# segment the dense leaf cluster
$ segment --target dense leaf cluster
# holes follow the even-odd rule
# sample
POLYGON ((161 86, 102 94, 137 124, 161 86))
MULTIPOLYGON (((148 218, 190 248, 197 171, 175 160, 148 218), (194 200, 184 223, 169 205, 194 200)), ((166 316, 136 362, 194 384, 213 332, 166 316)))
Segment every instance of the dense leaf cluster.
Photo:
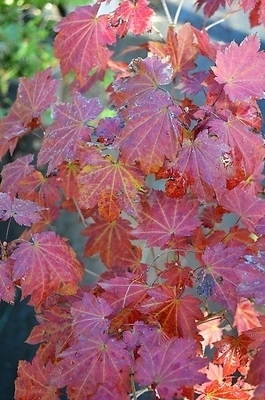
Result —
MULTIPOLYGON (((200 31, 188 22, 177 29, 176 24, 169 24, 166 39, 147 41, 140 47, 148 52, 145 58, 136 58, 128 65, 113 58, 113 45, 128 34, 142 35, 153 28, 152 19, 154 12, 146 0, 123 0, 111 14, 102 14, 98 3, 77 8, 58 23, 54 45, 55 56, 60 60, 62 76, 69 88, 70 101, 58 97, 62 84, 48 69, 30 78, 21 78, 16 99, 8 115, 0 121, 0 157, 14 153, 19 140, 26 135, 43 133, 36 161, 32 153, 16 159, 3 167, 0 191, 0 221, 14 220, 27 228, 16 241, 1 243, 0 297, 12 304, 17 286, 35 309, 39 325, 32 330, 27 342, 40 345, 32 363, 20 360, 16 385, 16 399, 59 399, 63 387, 71 400, 134 399, 149 391, 158 399, 221 399, 260 400, 265 398, 265 320, 262 307, 265 301, 265 203, 263 199, 262 174, 265 151, 261 130, 261 113, 257 101, 263 98, 265 87, 265 53, 260 50, 259 36, 249 35, 240 43, 225 44, 211 41, 207 28, 200 31), (52 226, 61 209, 78 213, 85 226, 82 234, 88 238, 83 253, 88 257, 98 252, 107 269, 94 285, 81 285, 84 267, 67 241, 54 233, 52 226), (111 68, 115 78, 105 92, 114 111, 106 118, 98 97, 89 98, 88 92, 111 68), (207 70, 199 70, 196 66, 197 57, 205 57, 212 66, 207 70), (142 254, 146 246, 154 258, 145 263, 142 254), (197 104, 193 97, 199 93, 204 99, 203 104, 197 104)), ((196 0, 197 9, 202 8, 207 21, 219 7, 241 8, 249 14, 251 26, 264 24, 264 0, 196 0)))

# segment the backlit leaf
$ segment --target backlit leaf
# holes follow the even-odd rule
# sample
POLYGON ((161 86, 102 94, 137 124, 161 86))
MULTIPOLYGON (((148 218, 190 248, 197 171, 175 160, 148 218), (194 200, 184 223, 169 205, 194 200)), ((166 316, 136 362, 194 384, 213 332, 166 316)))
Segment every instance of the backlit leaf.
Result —
POLYGON ((225 92, 229 97, 231 101, 248 101, 252 97, 259 99, 263 98, 263 93, 265 89, 265 77, 263 72, 265 67, 265 56, 264 52, 259 52, 260 45, 260 41, 258 37, 254 35, 248 35, 238 46, 234 41, 222 52, 217 52, 216 63, 216 67, 211 67, 216 76, 216 81, 220 84, 224 84, 224 88, 225 92))
POLYGON ((83 209, 92 208, 98 204, 100 214, 106 218, 110 223, 118 218, 122 210, 126 211, 129 214, 137 215, 140 204, 140 197, 139 196, 143 189, 144 184, 143 173, 136 167, 129 167, 124 163, 120 161, 116 161, 110 156, 103 157, 97 149, 93 148, 85 148, 82 163, 84 165, 78 176, 78 182, 80 186, 80 192, 78 202, 83 209))
POLYGON ((50 379, 51 373, 53 367, 51 363, 47 364, 46 366, 42 364, 36 355, 31 363, 24 361, 19 361, 18 370, 18 377, 15 382, 15 398, 19 400, 28 399, 56 400, 60 399, 59 391, 56 386, 50 383, 50 379))
POLYGON ((108 22, 108 15, 97 16, 100 5, 98 2, 97 4, 78 7, 59 22, 55 28, 58 33, 55 39, 54 46, 55 56, 60 59, 60 64, 63 75, 66 75, 70 70, 74 70, 78 80, 81 84, 84 83, 89 72, 95 67, 98 69, 106 69, 108 60, 113 52, 107 49, 107 45, 115 43, 116 39, 115 34, 115 30, 111 28, 108 22))
POLYGON ((103 263, 109 268, 117 266, 117 260, 121 257, 121 253, 127 248, 132 247, 131 239, 133 239, 132 230, 129 221, 119 218, 111 222, 106 221, 106 219, 100 216, 94 216, 94 223, 92 223, 82 231, 82 234, 89 237, 85 247, 84 255, 89 256, 98 252, 99 252, 103 263))
POLYGON ((77 142, 80 140, 89 141, 92 129, 87 126, 86 122, 94 120, 102 110, 98 99, 94 98, 88 100, 77 92, 73 99, 73 103, 60 104, 54 106, 53 115, 55 122, 47 128, 46 132, 45 132, 43 144, 38 155, 38 165, 43 165, 48 163, 47 173, 50 174, 53 170, 56 167, 64 161, 71 162, 76 159, 76 152, 77 142))
POLYGON ((54 232, 46 232, 37 234, 32 237, 33 242, 21 243, 17 249, 12 253, 11 257, 14 261, 13 274, 15 280, 20 280, 23 297, 30 295, 32 303, 37 307, 54 291, 61 294, 74 294, 77 290, 77 285, 81 280, 83 272, 83 267, 77 259, 75 253, 67 243, 60 237, 56 236, 54 232))
POLYGON ((38 221, 40 218, 39 212, 43 209, 32 201, 19 199, 10 195, 11 194, 0 192, 0 220, 5 221, 13 217, 16 222, 20 225, 31 226, 32 223, 38 221))
POLYGON ((173 338, 162 342, 159 346, 147 345, 149 344, 142 345, 138 352, 140 356, 136 361, 135 371, 136 371, 135 379, 143 386, 151 385, 157 392, 160 397, 166 400, 171 400, 175 396, 180 397, 182 389, 186 386, 192 386, 203 382, 207 378, 199 371, 205 364, 205 360, 196 356, 196 342, 190 339, 179 339, 173 338))
POLYGON ((139 225, 134 231, 135 236, 146 241, 149 247, 155 246, 162 247, 174 247, 174 242, 177 237, 190 236, 195 229, 195 228, 201 224, 197 218, 198 207, 197 203, 190 203, 185 199, 173 199, 165 196, 162 191, 153 191, 149 198, 149 204, 145 205, 141 214, 141 219, 139 225))

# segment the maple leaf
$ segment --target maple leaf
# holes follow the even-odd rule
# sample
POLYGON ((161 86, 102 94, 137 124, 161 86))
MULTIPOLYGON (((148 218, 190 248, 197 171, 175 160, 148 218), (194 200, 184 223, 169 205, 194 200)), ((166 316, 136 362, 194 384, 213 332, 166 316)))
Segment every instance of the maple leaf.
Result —
POLYGON ((77 142, 80 140, 86 141, 90 140, 90 135, 93 130, 84 124, 88 121, 94 120, 102 110, 98 98, 93 98, 88 100, 77 92, 73 99, 73 103, 60 104, 54 106, 53 115, 55 122, 48 127, 45 133, 43 143, 39 153, 38 154, 38 165, 40 166, 48 163, 47 174, 49 174, 64 161, 71 162, 76 159, 76 154, 77 142))
POLYGON ((156 391, 160 397, 166 400, 170 400, 175 396, 180 397, 181 391, 185 386, 189 387, 204 382, 205 376, 199 370, 205 366, 205 360, 196 356, 196 341, 189 339, 179 339, 173 338, 168 340, 163 341, 159 346, 155 346, 146 344, 142 345, 138 351, 139 356, 136 360, 135 367, 135 380, 143 386, 152 386, 156 391))
POLYGON ((43 206, 49 208, 53 209, 54 205, 57 201, 61 200, 61 193, 57 183, 57 177, 52 175, 46 177, 39 171, 34 171, 31 173, 26 175, 26 177, 19 182, 19 195, 20 197, 34 201, 43 206))
POLYGON ((216 76, 216 80, 219 84, 223 84, 225 93, 228 95, 231 101, 249 101, 251 97, 259 99, 263 98, 263 94, 265 87, 265 78, 263 72, 265 65, 265 56, 264 52, 258 52, 260 47, 260 41, 258 37, 254 35, 249 35, 243 40, 239 46, 234 41, 222 52, 217 52, 216 63, 216 67, 211 67, 216 76))
POLYGON ((12 274, 12 263, 9 258, 8 260, 0 260, 0 299, 6 301, 4 302, 13 303, 15 298, 15 287, 13 283, 12 274))
POLYGON ((180 263, 173 262, 169 263, 166 263, 166 269, 162 271, 157 275, 166 280, 166 283, 170 286, 176 286, 180 293, 183 289, 184 285, 185 286, 193 287, 193 282, 191 278, 191 276, 192 268, 188 267, 180 267, 182 266, 178 264, 180 263))
POLYGON ((179 151, 175 162, 172 166, 172 169, 185 176, 189 183, 192 192, 201 200, 212 200, 216 193, 224 193, 226 182, 221 161, 223 154, 229 150, 229 148, 222 140, 215 136, 210 135, 207 130, 202 130, 194 140, 190 138, 185 138, 179 151))
POLYGON ((203 390, 204 394, 201 395, 196 399, 199 400, 249 400, 250 396, 245 390, 241 390, 237 385, 232 385, 226 382, 218 381, 219 380, 215 380, 210 383, 203 385, 203 390))
POLYGON ((196 0, 196 2, 195 4, 197 8, 197 10, 204 6, 203 9, 204 16, 207 18, 209 18, 217 11, 220 6, 225 7, 226 5, 226 0, 196 0))
POLYGON ((191 27, 191 23, 186 23, 181 26, 176 34, 173 26, 169 26, 167 34, 166 45, 166 54, 170 55, 170 60, 174 71, 172 79, 174 79, 177 73, 184 73, 196 67, 196 65, 194 62, 198 55, 198 45, 194 41, 194 33, 191 27))
POLYGON ((82 234, 90 237, 87 242, 85 248, 84 255, 89 256, 98 252, 99 252, 102 260, 106 267, 110 268, 116 265, 120 255, 120 253, 124 251, 124 248, 130 248, 131 244, 131 239, 133 239, 132 230, 129 221, 120 218, 110 222, 106 221, 106 219, 100 216, 94 215, 94 222, 82 231, 82 234))
POLYGON ((249 8, 250 6, 252 9, 249 15, 249 19, 251 27, 251 28, 257 26, 261 24, 264 26, 265 26, 265 21, 264 8, 264 4, 265 6, 264 0, 256 0, 255 3, 256 3, 255 6, 251 7, 253 5, 252 4, 254 0, 242 0, 242 3, 245 8, 249 8), (249 1, 251 2, 249 6, 248 7, 244 4, 249 1))
POLYGON ((121 149, 121 158, 125 163, 134 165, 138 161, 142 170, 146 173, 157 172, 161 167, 165 159, 174 160, 179 146, 180 124, 178 117, 182 112, 179 106, 175 105, 168 92, 162 90, 157 86, 168 84, 171 80, 172 74, 172 70, 166 59, 160 60, 155 56, 144 59, 137 59, 130 65, 134 75, 123 80, 117 80, 114 84, 113 100, 115 105, 120 107, 119 112, 123 118, 125 125, 120 131, 115 141, 115 147, 121 149))
POLYGON ((55 31, 59 32, 56 37, 54 43, 54 49, 55 57, 60 58, 60 64, 63 75, 65 75, 73 69, 80 84, 84 84, 88 73, 94 68, 106 70, 107 66, 107 62, 112 53, 106 46, 115 43, 116 39, 115 30, 110 27, 107 15, 103 15, 97 16, 100 5, 98 2, 97 4, 78 7, 59 22, 55 27, 55 31))
POLYGON ((136 2, 128 0, 122 1, 115 10, 113 17, 111 19, 111 23, 114 27, 118 25, 118 32, 120 36, 124 36, 129 31, 136 35, 142 34, 146 31, 150 31, 152 26, 151 22, 151 18, 154 14, 154 11, 148 7, 150 1, 144 0, 137 0, 136 2))
POLYGON ((75 161, 77 162, 65 162, 60 165, 58 169, 57 177, 59 181, 58 183, 61 188, 62 188, 65 198, 68 200, 72 198, 78 197, 78 191, 77 176, 80 170, 79 162, 75 161))
POLYGON ((259 322, 259 326, 257 326, 249 330, 244 332, 245 335, 250 339, 251 339, 251 342, 249 346, 250 349, 255 350, 264 344, 265 340, 265 316, 262 315, 258 317, 259 322))
POLYGON ((5 221, 13 217, 16 222, 21 225, 31 226, 32 223, 38 221, 40 217, 39 213, 43 208, 39 206, 35 203, 31 201, 26 200, 18 199, 14 197, 8 193, 4 193, 0 192, 0 220, 5 221))
POLYGON ((152 298, 148 298, 136 307, 144 314, 150 313, 154 316, 164 330, 166 332, 172 337, 173 335, 179 337, 193 337, 197 331, 195 320, 199 320, 203 319, 203 314, 198 306, 201 302, 200 300, 191 295, 180 296, 176 288, 165 285, 161 285, 155 288, 151 288, 148 292, 148 295, 152 298))
POLYGON ((100 214, 106 218, 110 223, 119 217, 121 211, 123 210, 129 214, 137 215, 139 206, 139 194, 143 191, 144 181, 144 174, 136 167, 130 167, 120 161, 116 161, 110 156, 103 157, 96 148, 84 148, 84 153, 82 154, 81 165, 82 168, 78 176, 79 190, 80 191, 78 201, 79 205, 84 209, 91 208, 98 204, 100 214))
POLYGON ((16 160, 5 165, 4 166, 1 173, 2 179, 1 185, 0 187, 1 191, 5 192, 9 192, 11 194, 15 196, 17 194, 19 186, 19 182, 28 174, 33 172, 35 168, 29 164, 33 161, 34 155, 29 153, 27 156, 21 157, 16 160))
POLYGON ((118 277, 110 279, 103 281, 99 281, 98 285, 105 290, 101 295, 113 309, 114 314, 115 314, 124 308, 134 308, 138 303, 140 304, 147 295, 148 285, 139 277, 134 277, 130 278, 126 277, 118 277))
POLYGON ((261 216, 265 214, 265 201, 252 194, 249 194, 239 186, 237 186, 231 190, 227 190, 221 198, 219 204, 228 211, 236 213, 240 218, 240 220, 246 229, 247 228, 250 232, 255 230, 255 225, 261 218, 261 216))
POLYGON ((16 146, 18 137, 24 136, 25 134, 39 126, 41 122, 40 117, 43 112, 56 100, 55 93, 58 83, 56 80, 51 79, 51 67, 42 72, 38 72, 31 78, 20 78, 16 101, 13 105, 8 115, 1 120, 0 125, 1 136, 6 142, 1 147, 0 155, 4 155, 9 148, 11 155, 16 146))
POLYGON ((210 318, 204 322, 203 322, 198 325, 198 329, 201 336, 202 335, 203 339, 202 343, 204 349, 209 344, 210 348, 214 348, 213 343, 221 340, 223 333, 223 328, 220 328, 221 318, 222 317, 212 317, 214 318, 210 318))
POLYGON ((200 53, 204 56, 215 62, 216 58, 217 51, 222 49, 226 47, 227 46, 218 42, 211 42, 210 37, 208 33, 205 29, 199 30, 193 26, 192 27, 193 31, 195 34, 197 38, 199 49, 200 49, 200 53))
POLYGON ((100 297, 96 297, 89 293, 84 293, 83 300, 75 303, 71 306, 71 314, 73 317, 73 329, 78 336, 85 336, 100 332, 105 332, 109 329, 110 321, 106 318, 112 313, 112 309, 104 299, 100 297))
POLYGON ((251 10, 255 7, 255 5, 257 2, 257 0, 241 0, 240 3, 245 13, 251 10))
POLYGON ((251 341, 248 337, 243 334, 237 337, 233 337, 228 335, 224 335, 223 339, 213 344, 216 350, 214 355, 213 362, 214 364, 223 365, 223 375, 225 376, 232 375, 241 365, 243 357, 247 354, 248 346, 251 341))
MULTIPOLYGON (((209 123, 210 131, 216 134, 226 143, 232 148, 236 149, 235 155, 239 153, 242 157, 243 163, 247 175, 253 171, 253 164, 257 162, 259 158, 262 160, 264 159, 264 143, 262 138, 260 135, 256 135, 251 132, 248 126, 233 115, 229 115, 227 119, 228 120, 224 120, 215 118, 210 120, 209 123), (256 154, 254 161, 253 159, 253 152, 256 154)), ((233 157, 232 162, 236 162, 235 157, 233 157)))
POLYGON ((39 357, 45 365, 49 360, 53 362, 56 358, 56 356, 71 344, 74 342, 72 325, 73 319, 70 313, 70 304, 65 302, 64 298, 60 295, 60 300, 50 306, 50 305, 45 304, 41 314, 35 315, 39 325, 34 326, 29 336, 26 341, 26 343, 34 345, 38 344, 42 344, 38 352, 39 357))
POLYGON ((13 272, 13 278, 20 281, 23 298, 31 294, 31 300, 36 308, 54 291, 61 294, 74 294, 77 290, 77 285, 81 280, 83 272, 83 268, 81 264, 77 259, 73 250, 61 237, 56 236, 54 232, 38 233, 32 236, 32 242, 21 243, 16 250, 12 253, 11 257, 14 261, 13 272))
POLYGON ((259 252, 257 256, 245 255, 245 261, 238 266, 237 271, 237 275, 246 277, 246 279, 242 280, 239 288, 239 292, 242 296, 254 298, 257 305, 261 305, 264 304, 265 298, 265 290, 264 292, 265 284, 265 255, 263 252, 259 252))
POLYGON ((180 238, 184 236, 191 236, 196 227, 201 224, 197 218, 198 207, 198 203, 187 202, 185 198, 177 199, 167 198, 162 191, 153 191, 149 197, 149 202, 146 204, 141 212, 141 219, 137 228, 133 232, 136 237, 140 239, 146 240, 148 246, 150 247, 155 246, 163 248, 172 246, 174 249, 174 242, 175 238, 180 238))
POLYGON ((230 310, 235 310, 237 303, 237 290, 241 280, 234 270, 237 267, 240 257, 242 257, 245 251, 245 246, 231 247, 225 247, 221 242, 215 245, 206 249, 202 257, 202 260, 206 266, 203 269, 203 273, 199 280, 200 286, 204 281, 204 279, 209 280, 210 288, 207 288, 207 292, 203 292, 204 295, 218 301, 230 310))
POLYGON ((234 318, 234 322, 233 324, 237 329, 239 335, 243 332, 244 332, 253 328, 261 326, 260 321, 259 323, 258 317, 259 313, 258 312, 254 307, 252 303, 247 299, 246 298, 242 298, 238 304, 234 318))
POLYGON ((18 377, 15 382, 15 398, 19 400, 27 399, 36 400, 41 398, 43 400, 59 400, 60 398, 59 390, 57 390, 57 386, 53 385, 50 381, 51 372, 54 366, 50 363, 44 366, 39 360, 38 356, 35 356, 32 361, 32 363, 25 361, 19 361, 18 368, 18 377))
POLYGON ((97 141, 107 146, 108 145, 112 145, 116 137, 123 126, 123 123, 121 119, 117 116, 116 117, 110 118, 105 118, 100 120, 95 130, 95 134, 98 138, 97 141))
POLYGON ((199 71, 189 75, 185 75, 181 77, 181 81, 177 88, 181 89, 186 95, 193 96, 197 94, 203 90, 202 84, 208 75, 208 73, 204 71, 199 71))
POLYGON ((120 388, 122 394, 125 389, 129 389, 128 385, 129 379, 129 367, 131 363, 130 355, 126 349, 124 343, 108 337, 107 334, 98 334, 92 335, 63 351, 60 355, 61 360, 56 365, 53 372, 53 383, 61 387, 67 386, 67 391, 71 399, 81 400, 96 393, 99 386, 109 383, 114 390, 120 388))
POLYGON ((54 103, 56 99, 55 94, 58 84, 57 80, 52 79, 52 70, 53 69, 49 68, 42 72, 38 72, 31 78, 20 78, 16 101, 15 104, 19 114, 19 118, 22 124, 30 128, 34 128, 37 122, 38 127, 38 119, 40 115, 54 103))

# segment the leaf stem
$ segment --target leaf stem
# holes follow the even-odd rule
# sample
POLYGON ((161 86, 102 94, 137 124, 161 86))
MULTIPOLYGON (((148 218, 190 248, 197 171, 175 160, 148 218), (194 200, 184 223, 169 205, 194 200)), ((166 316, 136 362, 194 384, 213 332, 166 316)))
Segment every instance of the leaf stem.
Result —
POLYGON ((75 198, 73 196, 73 201, 77 210, 78 214, 79 215, 82 222, 85 227, 87 227, 88 226, 83 215, 81 210, 75 198))
POLYGON ((161 0, 161 3, 164 10, 166 16, 170 25, 174 24, 173 23, 172 17, 171 16, 167 5, 166 0, 161 0))
POLYGON ((184 3, 184 0, 181 0, 178 6, 174 19, 173 23, 176 27, 177 26, 180 13, 184 3))

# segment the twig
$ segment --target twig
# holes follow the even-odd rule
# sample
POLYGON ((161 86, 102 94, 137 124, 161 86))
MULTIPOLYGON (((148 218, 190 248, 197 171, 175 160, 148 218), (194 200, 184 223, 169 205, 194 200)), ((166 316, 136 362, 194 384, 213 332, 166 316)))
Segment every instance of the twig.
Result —
POLYGON ((161 0, 161 3, 163 7, 164 11, 170 25, 174 24, 173 23, 172 17, 171 16, 167 5, 166 0, 161 0))
POLYGON ((181 0, 178 6, 174 19, 173 23, 176 27, 177 25, 180 13, 184 3, 184 0, 181 0))

